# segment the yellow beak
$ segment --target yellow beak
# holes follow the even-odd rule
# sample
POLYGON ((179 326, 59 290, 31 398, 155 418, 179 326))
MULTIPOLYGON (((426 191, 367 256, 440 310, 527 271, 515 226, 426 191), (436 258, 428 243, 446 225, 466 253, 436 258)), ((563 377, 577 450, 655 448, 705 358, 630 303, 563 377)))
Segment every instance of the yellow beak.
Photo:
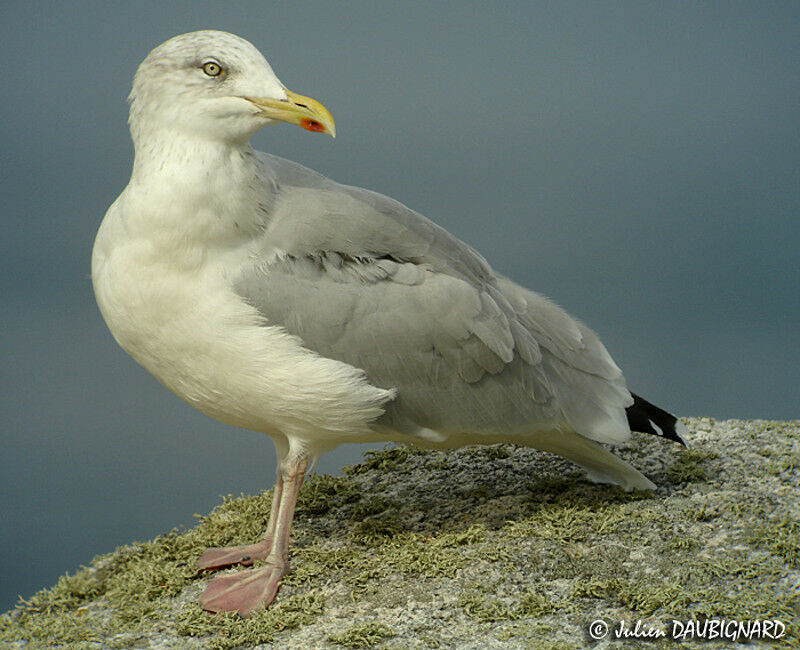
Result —
POLYGON ((261 110, 260 114, 270 119, 291 123, 313 132, 327 133, 335 138, 336 132, 334 121, 330 113, 322 104, 311 98, 286 90, 287 99, 283 100, 268 98, 260 98, 244 97, 261 110))

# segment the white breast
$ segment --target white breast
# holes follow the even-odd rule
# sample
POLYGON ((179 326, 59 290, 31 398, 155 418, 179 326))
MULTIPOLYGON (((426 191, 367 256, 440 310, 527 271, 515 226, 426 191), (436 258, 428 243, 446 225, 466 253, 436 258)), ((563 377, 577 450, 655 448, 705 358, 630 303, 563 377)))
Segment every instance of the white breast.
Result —
POLYGON ((116 341, 136 360, 170 390, 207 415, 233 425, 269 433, 279 432, 311 441, 339 440, 370 431, 368 424, 382 413, 381 404, 392 397, 392 392, 369 385, 361 371, 346 364, 321 357, 303 347, 300 340, 286 333, 278 324, 267 324, 254 308, 242 301, 231 289, 231 282, 249 253, 246 246, 222 254, 190 243, 165 248, 148 229, 134 228, 124 218, 124 195, 107 212, 93 250, 92 277, 98 305, 116 341))

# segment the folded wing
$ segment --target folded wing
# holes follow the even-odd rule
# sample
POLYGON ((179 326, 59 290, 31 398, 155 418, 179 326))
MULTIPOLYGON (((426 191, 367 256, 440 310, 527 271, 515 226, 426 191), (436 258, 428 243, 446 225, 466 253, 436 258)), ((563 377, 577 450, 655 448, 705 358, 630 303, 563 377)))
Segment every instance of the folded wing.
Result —
POLYGON ((612 442, 629 437, 624 408, 632 403, 621 373, 593 332, 548 300, 494 273, 479 253, 423 217, 388 197, 335 183, 296 164, 269 156, 263 159, 275 181, 265 231, 257 254, 235 283, 236 291, 259 310, 267 321, 299 336, 307 348, 364 370, 374 385, 398 390, 378 425, 411 435, 470 433, 514 436, 553 430, 574 431, 594 440, 612 442))

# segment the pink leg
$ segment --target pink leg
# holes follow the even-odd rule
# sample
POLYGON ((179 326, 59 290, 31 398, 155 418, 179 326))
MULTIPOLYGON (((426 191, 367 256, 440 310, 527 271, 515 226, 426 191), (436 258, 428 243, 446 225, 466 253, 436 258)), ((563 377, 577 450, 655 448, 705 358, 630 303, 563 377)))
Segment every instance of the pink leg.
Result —
MULTIPOLYGON (((306 457, 284 460, 278 470, 283 483, 276 515, 270 519, 274 522, 272 541, 264 566, 253 569, 242 570, 238 573, 218 576, 210 581, 200 599, 201 606, 210 612, 237 611, 242 617, 249 617, 254 610, 267 606, 273 601, 281 579, 288 569, 288 556, 289 534, 299 489, 302 484, 308 461, 306 457)), ((273 501, 273 514, 276 509, 273 501)))
POLYGON ((250 565, 257 560, 264 559, 268 556, 272 542, 283 486, 282 476, 279 469, 273 493, 271 512, 266 531, 261 541, 254 544, 226 547, 208 548, 196 562, 197 570, 214 570, 237 564, 250 565))

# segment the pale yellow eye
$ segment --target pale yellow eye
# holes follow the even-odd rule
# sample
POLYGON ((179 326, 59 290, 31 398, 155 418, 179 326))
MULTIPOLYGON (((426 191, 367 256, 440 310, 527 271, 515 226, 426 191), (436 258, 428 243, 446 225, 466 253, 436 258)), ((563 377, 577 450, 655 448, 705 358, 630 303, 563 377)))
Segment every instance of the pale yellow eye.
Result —
POLYGON ((217 63, 213 61, 209 61, 202 65, 202 69, 207 76, 215 77, 221 75, 223 71, 222 67, 217 63))

